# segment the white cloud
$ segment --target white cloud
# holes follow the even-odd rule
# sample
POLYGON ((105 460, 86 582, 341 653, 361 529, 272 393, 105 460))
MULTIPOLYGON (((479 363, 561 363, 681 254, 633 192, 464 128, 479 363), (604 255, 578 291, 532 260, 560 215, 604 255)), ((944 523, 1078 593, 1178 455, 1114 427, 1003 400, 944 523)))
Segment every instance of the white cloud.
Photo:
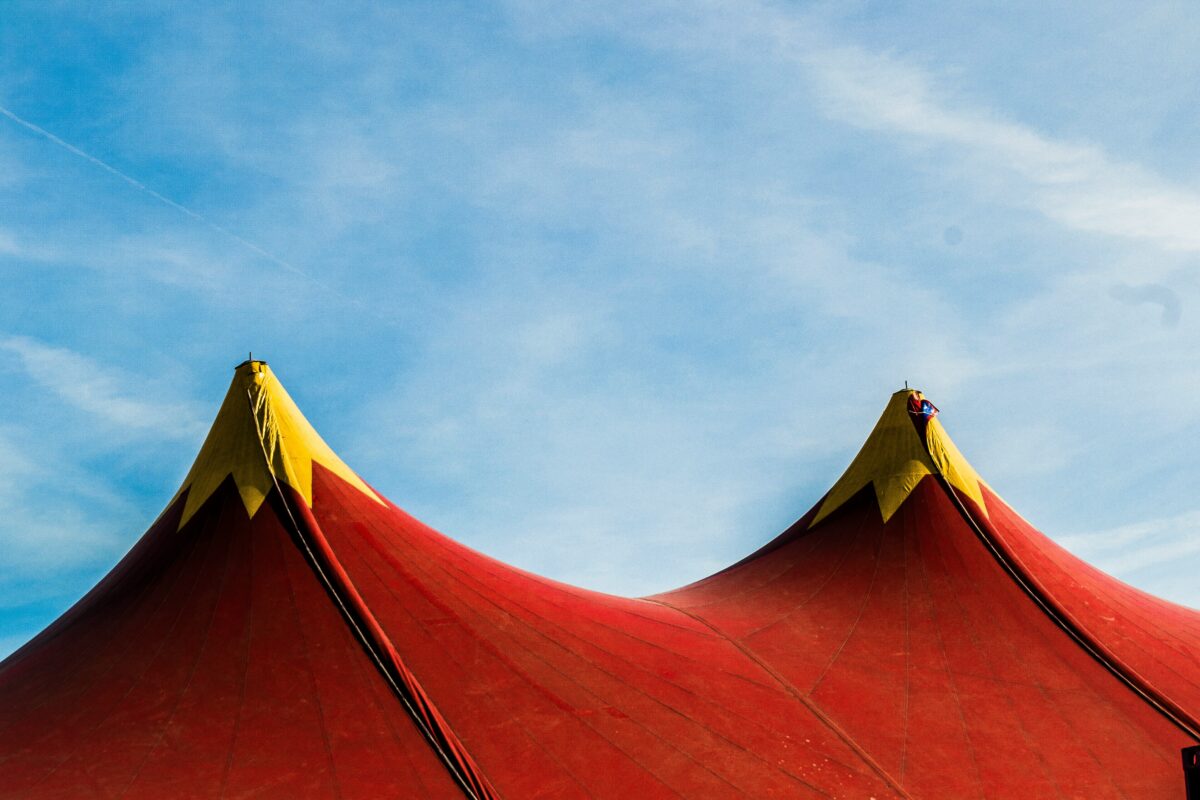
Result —
MULTIPOLYGON (((63 574, 111 556, 119 549, 121 539, 112 528, 97 520, 106 517, 131 515, 127 503, 92 476, 80 473, 76 467, 61 463, 53 443, 33 454, 18 442, 14 431, 0 429, 0 587, 13 580, 28 580, 33 577, 63 574)), ((0 607, 29 602, 37 594, 24 592, 0 601, 0 607)))
POLYGON ((1150 242, 1167 250, 1200 252, 1200 193, 1186 185, 1177 185, 1136 164, 1113 159, 1099 145, 1060 140, 939 87, 934 74, 888 54, 872 53, 857 47, 841 45, 807 52, 799 58, 811 75, 828 114, 856 126, 904 135, 926 145, 942 145, 959 153, 968 172, 984 189, 1007 193, 1010 201, 1031 206, 1067 228, 1150 242))
POLYGON ((682 53, 741 76, 749 92, 767 74, 772 85, 769 103, 800 111, 813 101, 795 88, 809 86, 822 112, 829 118, 860 128, 898 136, 922 149, 919 156, 945 174, 947 183, 964 176, 988 199, 1034 209, 1068 229, 1147 242, 1168 251, 1200 252, 1200 189, 1160 176, 1139 164, 1112 157, 1099 143, 1061 138, 1017 120, 954 85, 951 73, 887 51, 874 51, 846 42, 817 11, 800 11, 771 4, 716 0, 698 5, 667 3, 622 5, 598 15, 588 8, 549 9, 542 3, 518 2, 511 4, 521 24, 531 35, 557 37, 584 29, 616 35, 652 50, 682 53))
MULTIPOLYGON (((214 345, 194 333, 229 327, 251 342, 271 341, 297 361, 363 356, 342 374, 373 374, 366 411, 348 414, 358 392, 311 385, 330 416, 356 426, 376 464, 365 477, 397 486, 392 498, 407 505, 412 481, 442 482, 421 499, 432 523, 450 520, 449 533, 561 577, 630 592, 700 575, 723 548, 733 559, 777 532, 763 503, 800 512, 834 479, 868 430, 886 394, 907 378, 922 384, 952 417, 987 398, 1038 389, 1038 420, 976 417, 979 432, 1000 443, 984 453, 998 481, 1020 478, 1033 463, 1046 484, 1091 443, 1078 426, 1115 392, 1067 421, 1082 386, 1120 364, 1144 363, 1153 341, 1144 330, 1118 331, 1113 312, 1144 315, 1161 338, 1158 307, 1123 306, 1111 296, 1113 283, 1176 285, 1161 273, 1200 243, 1196 193, 1086 141, 1068 141, 975 93, 944 63, 860 48, 788 7, 740 3, 531 6, 516 34, 568 35, 596 27, 620 40, 588 41, 588 65, 524 38, 514 45, 505 26, 459 41, 434 19, 427 26, 353 15, 296 24, 292 13, 271 10, 261 31, 214 11, 203 23, 161 30, 118 76, 112 127, 94 132, 114 163, 320 277, 300 281, 106 176, 77 194, 81 208, 57 212, 47 229, 19 228, 0 248, 47 242, 96 272, 65 291, 108 290, 112 319, 201 359, 214 345), (1084 231, 1124 238, 1154 278, 1113 263, 1053 262, 1050 268, 1086 274, 1000 300, 990 328, 975 318, 995 276, 974 263, 970 287, 928 269, 900 211, 860 220, 845 213, 877 185, 919 205, 931 197, 906 185, 916 166, 1005 242, 1026 241, 992 212, 1005 206, 1046 217, 1062 243, 1084 231), (859 171, 862 156, 892 159, 883 176, 859 171), (687 548, 688 562, 662 565, 645 555, 687 548), (139 292, 167 301, 144 315, 139 292), (168 313, 189 325, 182 335, 162 323, 168 313), (246 31, 255 32, 256 48, 237 46, 246 31), (416 65, 429 55, 438 66, 428 74, 416 65), (279 52, 305 62, 300 76, 279 52), (631 40, 664 59, 629 50, 631 40)), ((111 433, 196 439, 207 415, 126 364, 123 372, 35 340, 0 337, 0 346, 36 381, 111 433)), ((1195 415, 1186 372, 1167 368, 1136 375, 1148 395, 1180 397, 1180 411, 1195 415)), ((99 346, 79 343, 94 321, 54 339, 105 359, 99 346)), ((947 221, 930 212, 920 222, 939 243, 947 221)), ((1182 289, 1179 339, 1192 332, 1182 289)), ((30 521, 30 541, 55 539, 30 521)), ((981 234, 968 226, 963 255, 981 234)), ((1161 367, 1184 356, 1160 352, 1161 367)))
POLYGON ((0 256, 19 256, 23 254, 24 250, 20 245, 14 235, 6 230, 0 229, 0 256))
POLYGON ((193 439, 205 429, 201 416, 191 403, 154 398, 154 389, 161 389, 153 379, 131 377, 118 372, 105 369, 93 361, 69 349, 53 347, 28 337, 10 336, 0 339, 0 349, 17 357, 30 377, 69 404, 107 424, 127 431, 144 432, 175 439, 193 439))
MULTIPOLYGON (((1181 562, 1195 562, 1200 556, 1200 510, 1192 510, 1178 514, 1145 520, 1112 528, 1056 538, 1058 542, 1080 557, 1109 573, 1135 583, 1146 573, 1156 568, 1181 562)), ((1188 598, 1182 600, 1200 607, 1200 592, 1193 582, 1188 598)))

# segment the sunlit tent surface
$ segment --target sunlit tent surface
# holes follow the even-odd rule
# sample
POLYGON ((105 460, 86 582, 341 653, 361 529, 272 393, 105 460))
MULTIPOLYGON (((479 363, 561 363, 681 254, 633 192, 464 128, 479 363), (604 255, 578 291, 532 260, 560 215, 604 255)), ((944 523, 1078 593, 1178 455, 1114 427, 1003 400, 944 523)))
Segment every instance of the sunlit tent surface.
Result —
POLYGON ((217 420, 181 490, 128 555, 79 603, 0 666, 0 796, 7 798, 618 798, 1181 798, 1180 748, 1196 743, 1200 716, 1200 613, 1148 596, 1086 565, 1034 530, 979 478, 914 391, 894 394, 858 457, 822 500, 789 530, 737 565, 680 590, 632 600, 574 588, 496 562, 425 527, 369 487, 317 436, 264 362, 241 364, 217 420))

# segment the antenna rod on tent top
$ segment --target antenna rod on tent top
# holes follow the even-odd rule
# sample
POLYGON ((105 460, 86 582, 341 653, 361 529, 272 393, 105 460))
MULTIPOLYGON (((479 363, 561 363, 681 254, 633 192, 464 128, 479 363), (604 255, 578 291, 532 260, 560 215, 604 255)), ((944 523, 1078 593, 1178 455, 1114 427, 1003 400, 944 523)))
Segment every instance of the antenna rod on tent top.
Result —
POLYGON ((248 358, 244 361, 237 365, 236 365, 235 369, 240 369, 248 366, 253 363, 261 363, 265 365, 267 362, 255 362, 252 351, 248 351, 248 358))

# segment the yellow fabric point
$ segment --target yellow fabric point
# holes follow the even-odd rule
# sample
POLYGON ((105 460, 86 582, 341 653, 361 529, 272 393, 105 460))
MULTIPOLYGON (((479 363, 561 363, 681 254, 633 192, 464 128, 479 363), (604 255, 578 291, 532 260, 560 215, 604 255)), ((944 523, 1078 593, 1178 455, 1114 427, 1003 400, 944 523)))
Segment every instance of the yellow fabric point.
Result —
POLYGON ((207 437, 179 492, 188 491, 179 527, 187 522, 228 476, 232 475, 248 514, 253 517, 274 485, 272 476, 296 490, 308 505, 312 505, 312 462, 317 462, 378 503, 382 501, 332 450, 306 420, 294 402, 264 362, 250 361, 238 367, 233 381, 207 437))
POLYGON ((909 397, 921 394, 908 389, 894 393, 875 427, 854 460, 828 493, 811 524, 815 525, 853 497, 868 484, 873 486, 884 523, 889 520, 925 476, 940 473, 954 486, 976 502, 985 511, 978 476, 959 452, 936 418, 930 419, 927 429, 928 449, 922 441, 908 411, 909 397))
POLYGON ((929 420, 926 438, 930 455, 941 473, 951 485, 975 502, 986 517, 988 513, 981 490, 982 480, 967 460, 962 455, 937 418, 929 420))

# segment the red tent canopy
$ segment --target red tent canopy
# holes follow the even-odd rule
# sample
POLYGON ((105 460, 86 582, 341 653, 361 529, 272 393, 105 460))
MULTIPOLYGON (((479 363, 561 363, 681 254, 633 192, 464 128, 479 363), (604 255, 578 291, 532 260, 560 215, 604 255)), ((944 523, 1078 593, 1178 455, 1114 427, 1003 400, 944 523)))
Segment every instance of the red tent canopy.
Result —
POLYGON ((913 391, 895 394, 859 455, 822 501, 789 530, 746 560, 696 584, 654 597, 627 599, 571 587, 511 568, 447 539, 401 511, 359 479, 314 432, 263 362, 240 365, 215 424, 179 494, 121 563, 70 611, 0 665, 0 798, 387 797, 410 798, 765 798, 1183 797, 1180 748, 1197 743, 1200 730, 1200 613, 1148 596, 1082 563, 1034 530, 981 481, 913 391))

